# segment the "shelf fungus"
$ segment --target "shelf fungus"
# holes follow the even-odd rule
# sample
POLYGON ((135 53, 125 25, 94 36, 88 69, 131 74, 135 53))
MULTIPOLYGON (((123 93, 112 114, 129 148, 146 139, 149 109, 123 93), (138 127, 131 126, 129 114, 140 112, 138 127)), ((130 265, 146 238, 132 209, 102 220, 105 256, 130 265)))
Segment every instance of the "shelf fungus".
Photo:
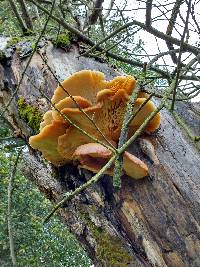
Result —
MULTIPOLYGON (((119 139, 127 103, 131 94, 135 87, 136 83, 135 79, 131 76, 123 76, 117 77, 110 81, 106 81, 103 73, 96 71, 84 70, 75 73, 61 83, 62 86, 57 87, 51 100, 53 104, 54 108, 46 112, 40 125, 40 134, 30 137, 29 142, 32 148, 40 150, 45 158, 50 161, 56 166, 60 166, 72 161, 78 162, 81 168, 85 168, 96 173, 105 165, 112 156, 113 152, 104 146, 103 144, 109 145, 111 142, 115 147, 119 139), (91 136, 98 140, 101 144, 93 140, 91 136)), ((156 108, 152 101, 148 101, 145 105, 142 105, 146 99, 145 96, 140 93, 134 104, 132 111, 135 115, 129 125, 129 136, 131 136, 140 126, 149 115, 156 108)), ((138 179, 148 175, 148 167, 139 159, 126 151, 123 155, 123 172, 129 176, 138 179)), ((160 113, 157 113, 155 117, 148 123, 144 131, 148 133, 154 132, 160 126, 160 113)), ((113 175, 113 165, 107 170, 107 174, 113 175)))
MULTIPOLYGON (((83 168, 90 170, 96 173, 105 165, 112 156, 112 152, 106 148, 102 145, 97 143, 90 143, 79 146, 76 150, 73 155, 73 159, 78 160, 80 163, 80 167, 83 168)), ((146 165, 139 159, 133 155, 128 152, 125 151, 123 157, 123 172, 129 176, 136 179, 139 179, 146 176, 148 173, 148 169, 146 165)), ((113 175, 114 165, 113 165, 104 173, 106 173, 110 175, 113 175)))

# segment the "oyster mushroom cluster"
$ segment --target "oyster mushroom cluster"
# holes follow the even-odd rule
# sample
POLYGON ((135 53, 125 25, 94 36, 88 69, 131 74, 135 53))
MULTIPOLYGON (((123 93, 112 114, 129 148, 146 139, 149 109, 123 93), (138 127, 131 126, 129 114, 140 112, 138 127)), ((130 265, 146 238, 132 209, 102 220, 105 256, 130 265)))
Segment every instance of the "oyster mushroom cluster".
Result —
MULTIPOLYGON (((110 81, 106 81, 103 73, 96 71, 84 70, 75 73, 62 82, 62 86, 57 87, 51 100, 55 107, 46 112, 40 125, 40 133, 34 136, 30 137, 29 142, 32 148, 40 150, 44 158, 48 160, 56 166, 60 166, 72 161, 78 161, 81 167, 97 173, 112 156, 112 152, 101 144, 95 142, 89 137, 78 130, 75 126, 64 119, 64 114, 73 123, 103 143, 108 145, 108 141, 116 146, 119 139, 127 103, 131 94, 135 87, 136 83, 135 79, 131 76, 119 76, 110 81), (72 99, 69 95, 74 96, 72 99)), ((125 151, 123 158, 123 169, 125 174, 136 179, 146 176, 148 172, 148 168, 140 159, 125 151)), ((129 137, 135 132, 148 116, 156 108, 152 101, 148 101, 131 121, 129 128, 129 137)), ((148 124, 145 129, 145 132, 150 133, 154 132, 160 125, 160 114, 158 113, 148 124)), ((138 97, 134 104, 133 113, 139 108, 146 99, 144 93, 139 93, 138 97)), ((114 166, 107 170, 107 174, 112 175, 114 166)))

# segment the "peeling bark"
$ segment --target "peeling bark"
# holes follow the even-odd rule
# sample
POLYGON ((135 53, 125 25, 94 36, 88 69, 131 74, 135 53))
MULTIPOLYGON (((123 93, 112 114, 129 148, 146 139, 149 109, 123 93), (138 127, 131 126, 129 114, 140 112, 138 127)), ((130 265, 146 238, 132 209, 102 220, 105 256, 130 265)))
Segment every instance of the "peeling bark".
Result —
MULTIPOLYGON (((200 155, 196 148, 170 114, 166 111, 162 111, 162 121, 160 129, 152 135, 146 137, 153 143, 160 165, 154 165, 150 159, 143 154, 137 141, 130 147, 131 151, 149 166, 149 177, 139 181, 132 180, 128 177, 122 177, 122 189, 117 193, 113 191, 111 177, 105 175, 99 182, 65 205, 59 211, 59 216, 84 247, 96 266, 132 266, 140 267, 144 266, 193 267, 200 267, 200 188, 199 184, 200 172, 200 155)), ((54 203, 60 200, 65 192, 76 188, 91 177, 92 173, 78 169, 72 165, 67 165, 57 169, 50 165, 45 163, 38 152, 29 148, 29 152, 24 153, 24 163, 23 172, 27 178, 34 182, 43 193, 54 203)), ((49 64, 61 81, 75 71, 87 69, 103 71, 108 79, 120 74, 110 67, 91 58, 77 57, 79 54, 78 47, 73 46, 69 52, 54 48, 50 43, 40 51, 45 54, 49 64)), ((18 117, 16 100, 22 96, 27 103, 36 106, 44 113, 48 108, 48 104, 31 85, 26 75, 19 91, 12 104, 5 116, 15 130, 19 130, 25 142, 32 131, 23 120, 18 117)), ((1 75, 0 102, 1 110, 14 89, 14 85, 18 83, 21 74, 28 59, 20 59, 15 53, 9 65, 0 66, 1 75), (4 88, 6 80, 9 89, 4 88)), ((36 86, 41 86, 47 95, 51 97, 57 84, 48 70, 44 65, 39 55, 35 54, 27 72, 36 86)))

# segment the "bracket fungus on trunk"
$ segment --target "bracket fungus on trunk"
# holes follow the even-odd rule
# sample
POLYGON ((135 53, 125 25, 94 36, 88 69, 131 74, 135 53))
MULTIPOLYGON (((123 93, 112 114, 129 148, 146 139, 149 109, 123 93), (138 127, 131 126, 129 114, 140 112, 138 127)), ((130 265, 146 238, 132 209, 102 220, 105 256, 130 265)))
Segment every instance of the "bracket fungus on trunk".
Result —
MULTIPOLYGON (((79 146, 76 150, 73 155, 73 159, 77 160, 81 163, 80 168, 85 168, 92 171, 96 173, 105 165, 112 156, 112 152, 103 146, 103 145, 95 143, 90 143, 79 146)), ((139 159, 133 155, 128 152, 125 151, 123 157, 123 172, 129 176, 135 178, 135 179, 139 179, 146 176, 148 173, 148 169, 146 165, 139 159)), ((104 173, 111 175, 113 175, 114 168, 114 164, 104 173)))
MULTIPOLYGON (((56 166, 60 166, 75 160, 79 162, 81 168, 85 168, 94 172, 98 172, 111 157, 112 152, 101 144, 96 143, 88 136, 81 132, 74 125, 76 125, 89 134, 105 144, 113 143, 115 147, 119 139, 127 103, 131 94, 135 87, 136 83, 135 79, 131 76, 119 76, 110 81, 106 81, 103 73, 96 71, 84 70, 75 73, 61 83, 62 86, 57 87, 51 100, 55 107, 45 113, 43 117, 43 121, 40 126, 40 134, 30 137, 29 142, 32 148, 40 150, 45 158, 50 161, 56 166), (65 116, 73 123, 66 121, 65 116)), ((142 161, 126 151, 123 156, 123 169, 124 173, 136 179, 142 178, 148 174, 148 168, 142 161)), ((152 111, 156 108, 152 101, 148 101, 141 109, 133 119, 129 126, 129 135, 132 135, 140 126, 152 111)), ((145 132, 150 133, 155 131, 160 126, 160 113, 158 113, 148 124, 145 129, 145 132)), ((147 98, 138 96, 134 104, 133 109, 134 114, 147 98)), ((113 175, 113 166, 107 170, 108 175, 113 175)))

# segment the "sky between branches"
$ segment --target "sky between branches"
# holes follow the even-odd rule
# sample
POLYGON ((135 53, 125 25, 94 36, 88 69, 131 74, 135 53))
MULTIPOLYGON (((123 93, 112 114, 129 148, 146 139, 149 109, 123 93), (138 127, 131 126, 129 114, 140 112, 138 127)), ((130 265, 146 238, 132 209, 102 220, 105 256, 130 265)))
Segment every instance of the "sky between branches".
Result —
MULTIPOLYGON (((141 61, 145 62, 149 62, 150 59, 158 53, 168 51, 167 47, 166 42, 160 39, 145 31, 140 31, 135 35, 135 39, 138 40, 141 38, 144 42, 144 47, 146 54, 150 56, 139 57, 141 61)), ((124 17, 128 17, 139 21, 144 23, 145 19, 146 1, 128 0, 115 0, 115 4, 113 8, 126 9, 123 13, 124 17)), ((166 8, 168 9, 172 9, 175 1, 154 1, 152 2, 164 5, 156 9, 156 7, 152 8, 152 18, 159 17, 152 21, 152 26, 162 32, 166 32, 167 27, 168 23, 167 19, 169 19, 171 15, 170 11, 164 16, 162 12, 166 12, 166 8)), ((177 21, 176 30, 173 29, 172 36, 180 40, 180 36, 183 32, 184 25, 183 21, 178 17, 177 21)), ((163 58, 161 58, 156 62, 160 65, 163 65, 163 69, 166 70, 166 65, 169 65, 168 69, 173 70, 174 65, 169 54, 163 58)), ((189 25, 190 32, 189 33, 188 43, 194 45, 199 45, 200 41, 200 37, 198 33, 192 31, 191 25, 189 25)), ((180 12, 184 19, 185 19, 187 11, 187 4, 185 3, 181 5, 180 12)), ((183 63, 188 63, 192 58, 188 53, 184 53, 182 57, 183 63)), ((110 0, 104 0, 103 7, 106 10, 109 6, 110 0)), ((196 102, 200 101, 200 95, 191 100, 196 102)), ((197 1, 196 10, 200 10, 200 1, 197 1)), ((200 25, 200 16, 198 16, 197 21, 200 25)), ((174 45, 174 49, 178 47, 174 45)))

